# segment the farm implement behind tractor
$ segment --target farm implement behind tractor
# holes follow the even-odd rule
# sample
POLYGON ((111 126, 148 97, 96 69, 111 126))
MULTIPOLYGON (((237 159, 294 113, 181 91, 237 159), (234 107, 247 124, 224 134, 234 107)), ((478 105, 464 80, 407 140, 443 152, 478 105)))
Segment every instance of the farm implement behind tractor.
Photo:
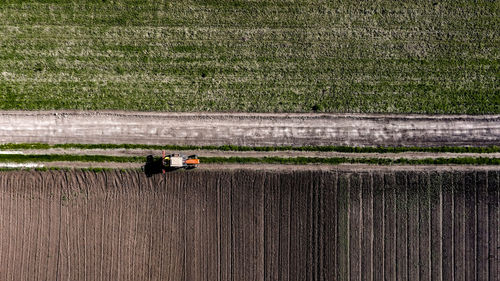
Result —
POLYGON ((152 155, 148 155, 146 160, 146 164, 142 168, 148 177, 151 177, 153 174, 162 173, 179 169, 195 169, 200 162, 197 155, 193 155, 187 156, 179 154, 167 154, 163 150, 161 159, 156 158, 152 155))

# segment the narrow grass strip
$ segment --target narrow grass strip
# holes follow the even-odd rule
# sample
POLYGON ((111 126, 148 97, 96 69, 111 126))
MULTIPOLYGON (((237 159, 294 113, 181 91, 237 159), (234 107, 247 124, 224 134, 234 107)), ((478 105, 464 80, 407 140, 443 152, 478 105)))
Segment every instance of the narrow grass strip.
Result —
POLYGON ((243 146, 228 145, 218 146, 170 145, 123 144, 54 144, 32 143, 23 143, 19 144, 0 144, 0 150, 38 149, 40 150, 56 148, 67 149, 140 149, 163 150, 208 150, 231 151, 298 151, 331 152, 362 153, 390 153, 413 152, 450 153, 496 153, 500 152, 500 146, 478 147, 386 147, 363 147, 341 146, 304 146, 300 147, 286 146, 265 146, 261 147, 243 146))
MULTIPOLYGON (((389 159, 385 158, 359 158, 337 157, 326 158, 314 157, 292 157, 288 158, 278 157, 264 157, 260 158, 252 157, 200 157, 200 162, 206 164, 303 164, 325 164, 332 165, 348 163, 355 164, 396 165, 394 164, 411 165, 441 165, 445 164, 476 165, 500 165, 500 158, 477 157, 437 158, 412 159, 402 158, 389 159)), ((50 155, 0 155, 0 162, 13 162, 17 163, 34 162, 50 162, 59 161, 82 162, 104 162, 127 163, 145 163, 146 157, 127 156, 127 157, 97 155, 66 155, 52 154, 50 155)))
POLYGON ((123 172, 128 171, 141 171, 141 169, 139 168, 113 168, 91 167, 82 168, 60 167, 38 167, 34 168, 16 167, 0 167, 0 172, 17 171, 21 170, 26 171, 33 171, 31 170, 44 172, 45 171, 71 171, 75 170, 80 171, 103 172, 108 171, 114 171, 118 170, 123 172))
POLYGON ((327 164, 332 165, 349 163, 350 164, 364 164, 387 165, 401 164, 406 165, 441 165, 445 164, 478 165, 500 165, 500 158, 490 158, 480 157, 476 158, 472 157, 446 158, 432 158, 416 159, 398 158, 394 159, 382 158, 355 158, 337 157, 329 158, 307 157, 295 157, 291 158, 271 157, 258 158, 248 157, 200 157, 201 163, 214 164, 246 164, 244 163, 253 164, 327 164))
POLYGON ((60 161, 83 162, 105 162, 128 163, 137 163, 146 161, 146 157, 128 156, 117 156, 95 155, 72 155, 56 154, 36 155, 14 154, 16 155, 4 154, 0 154, 0 162, 13 162, 17 163, 34 162, 53 162, 60 161))

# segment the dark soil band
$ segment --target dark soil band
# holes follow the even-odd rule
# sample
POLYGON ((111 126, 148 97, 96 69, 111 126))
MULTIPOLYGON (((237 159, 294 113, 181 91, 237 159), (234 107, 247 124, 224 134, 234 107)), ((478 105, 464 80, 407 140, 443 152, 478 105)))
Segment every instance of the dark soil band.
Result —
MULTIPOLYGON (((476 157, 438 158, 408 159, 404 158, 396 158, 392 159, 386 158, 358 158, 336 157, 327 158, 319 157, 292 157, 288 158, 278 157, 265 157, 261 158, 251 157, 199 157, 201 163, 206 164, 288 164, 325 164, 332 165, 349 163, 350 164, 363 164, 386 165, 439 165, 448 164, 471 165, 500 165, 500 158, 476 157)), ((70 161, 93 162, 137 163, 146 162, 146 157, 128 156, 86 155, 62 155, 58 154, 38 155, 26 155, 6 154, 0 156, 0 161, 5 162, 13 162, 17 163, 36 162, 70 161)))

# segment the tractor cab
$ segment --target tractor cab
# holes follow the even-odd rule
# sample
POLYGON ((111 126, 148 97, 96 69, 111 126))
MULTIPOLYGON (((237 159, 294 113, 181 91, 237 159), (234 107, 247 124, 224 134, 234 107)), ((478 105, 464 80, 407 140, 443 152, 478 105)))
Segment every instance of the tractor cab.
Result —
POLYGON ((162 157, 158 159, 149 154, 147 157, 146 164, 141 168, 149 178, 154 174, 162 173, 179 169, 195 169, 200 162, 197 155, 191 155, 187 156, 176 153, 167 155, 164 150, 162 153, 162 157))
POLYGON ((190 169, 195 168, 198 163, 199 165, 199 160, 197 156, 198 155, 183 156, 185 155, 177 154, 173 154, 165 155, 165 153, 163 150, 162 160, 163 158, 163 166, 166 168, 170 168, 174 169, 183 168, 190 169))

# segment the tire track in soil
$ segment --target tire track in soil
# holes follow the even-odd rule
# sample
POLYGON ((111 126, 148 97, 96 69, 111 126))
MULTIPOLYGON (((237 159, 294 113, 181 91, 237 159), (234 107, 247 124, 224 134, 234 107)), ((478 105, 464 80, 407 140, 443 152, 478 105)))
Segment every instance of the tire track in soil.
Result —
POLYGON ((2 188, 0 193, 2 198, 0 198, 2 205, 0 206, 2 211, 2 215, 0 219, 0 222, 2 222, 2 229, 7 235, 0 235, 0 239, 1 245, 0 250, 0 261, 2 265, 0 268, 0 279, 8 280, 8 278, 10 267, 9 261, 10 249, 10 236, 11 221, 10 217, 13 210, 11 206, 11 192, 8 183, 7 178, 3 177, 0 180, 0 184, 5 188, 2 188))
POLYGON ((372 260, 373 276, 373 280, 384 280, 384 237, 385 233, 384 222, 384 202, 384 173, 372 173, 373 181, 373 247, 373 256, 372 260))
POLYGON ((358 281, 361 280, 361 221, 362 208, 361 201, 361 183, 360 174, 353 174, 350 181, 349 190, 349 197, 350 201, 349 212, 349 253, 350 259, 349 258, 350 265, 349 263, 350 280, 354 280, 358 281))
POLYGON ((477 212, 476 208, 477 196, 476 175, 475 171, 471 173, 466 173, 465 178, 465 199, 465 254, 465 280, 476 280, 476 259, 477 255, 476 248, 476 236, 477 225, 476 216, 477 212))
POLYGON ((389 280, 396 281, 396 277, 395 273, 396 265, 395 259, 396 257, 395 246, 396 242, 395 213, 395 185, 396 185, 394 173, 384 173, 384 234, 384 270, 385 280, 389 280))
POLYGON ((418 219, 419 231, 418 235, 419 243, 419 273, 420 281, 425 281, 430 280, 430 243, 429 239, 430 235, 430 218, 429 214, 430 208, 430 198, 429 194, 430 190, 429 176, 428 172, 424 172, 419 174, 418 181, 419 179, 418 200, 419 215, 418 219))
POLYGON ((373 280, 373 266, 372 268, 373 260, 373 238, 374 240, 373 227, 374 223, 373 221, 374 217, 373 210, 373 178, 372 173, 364 172, 365 173, 360 173, 361 177, 361 189, 362 223, 362 233, 361 237, 362 241, 361 248, 362 253, 361 258, 361 265, 362 269, 361 274, 361 280, 373 280))
POLYGON ((465 183, 465 174, 462 172, 456 172, 453 176, 453 185, 455 189, 454 196, 454 213, 453 224, 454 230, 453 234, 454 252, 453 254, 454 258, 454 276, 455 280, 460 281, 465 281, 465 228, 466 228, 464 215, 465 211, 465 204, 466 200, 465 193, 466 188, 465 183))
POLYGON ((30 219, 28 206, 31 200, 31 191, 30 184, 34 183, 28 181, 31 175, 24 178, 24 187, 26 190, 21 197, 21 203, 22 207, 20 208, 22 211, 22 222, 20 226, 22 230, 22 237, 26 237, 26 239, 21 240, 20 244, 19 253, 20 258, 19 271, 20 272, 19 276, 21 279, 28 278, 29 274, 29 270, 27 266, 27 260, 29 256, 30 232, 30 226, 29 219, 30 219))
POLYGON ((176 172, 148 179, 138 172, 113 170, 104 172, 74 171, 29 172, 25 171, 0 172, 0 263, 0 279, 14 280, 21 276, 26 279, 71 280, 328 280, 378 280, 379 276, 391 280, 426 280, 430 279, 465 280, 466 276, 484 280, 499 280, 498 261, 499 178, 497 170, 459 171, 341 171, 305 171, 241 170, 176 172))
POLYGON ((37 223, 40 219, 38 210, 40 209, 38 205, 40 201, 38 200, 39 196, 36 186, 36 181, 35 179, 37 175, 32 174, 30 182, 32 183, 31 190, 31 194, 29 210, 30 226, 30 240, 28 256, 28 261, 29 279, 36 280, 37 276, 36 267, 38 247, 37 245, 38 241, 38 232, 39 224, 37 223))
POLYGON ((16 234, 20 234, 15 236, 13 246, 13 266, 12 279, 15 280, 17 275, 22 275, 20 265, 22 265, 21 254, 22 256, 22 242, 21 237, 25 237, 23 234, 24 230, 21 225, 24 223, 23 215, 24 217, 24 212, 21 207, 23 202, 22 201, 22 197, 24 193, 25 183, 25 177, 21 181, 21 190, 16 191, 14 205, 16 210, 19 210, 14 218, 14 223, 15 227, 14 230, 16 234))
POLYGON ((407 205, 408 183, 407 174, 399 171, 395 173, 396 181, 396 185, 394 186, 396 199, 396 244, 396 261, 395 265, 396 275, 396 280, 404 281, 408 280, 408 258, 407 253, 408 245, 408 241, 407 237, 408 233, 408 212, 407 205))
POLYGON ((489 243, 488 254, 488 275, 489 279, 493 279, 495 277, 500 278, 500 230, 499 221, 500 217, 499 210, 500 212, 499 203, 500 198, 499 195, 500 193, 497 187, 500 185, 499 180, 499 173, 488 172, 488 177, 488 231, 488 239, 489 243))
POLYGON ((488 220, 489 222, 488 214, 487 187, 488 189, 487 180, 487 173, 478 171, 476 174, 476 188, 477 192, 476 213, 477 211, 476 220, 476 226, 477 224, 476 233, 476 260, 475 258, 476 266, 476 280, 488 280, 488 267, 483 265, 488 265, 488 220))
POLYGON ((453 245, 453 238, 454 240, 453 231, 454 224, 452 219, 454 216, 454 203, 453 196, 454 198, 453 175, 450 173, 444 173, 442 176, 442 199, 441 203, 442 209, 442 215, 441 219, 442 223, 442 244, 441 242, 442 250, 442 280, 453 280, 454 276, 453 245))

